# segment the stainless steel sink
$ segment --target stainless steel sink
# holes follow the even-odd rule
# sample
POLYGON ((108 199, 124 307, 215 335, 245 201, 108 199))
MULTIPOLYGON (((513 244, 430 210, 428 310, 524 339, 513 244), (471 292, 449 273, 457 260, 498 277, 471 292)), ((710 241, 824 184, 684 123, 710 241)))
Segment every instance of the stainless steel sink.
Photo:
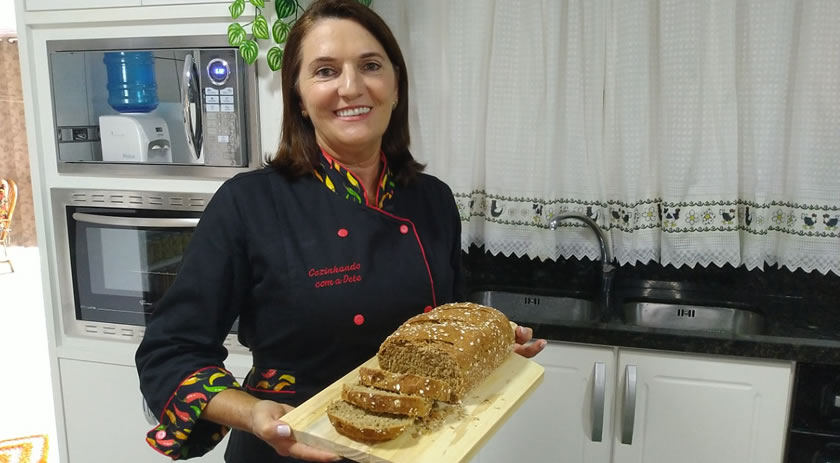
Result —
POLYGON ((635 302, 624 304, 623 308, 626 324, 646 327, 701 331, 721 333, 748 334, 761 334, 764 329, 764 317, 757 313, 746 310, 732 308, 666 303, 635 302))
POLYGON ((582 299, 567 297, 548 296, 535 294, 503 291, 477 291, 470 294, 470 301, 496 308, 504 313, 511 319, 531 323, 546 323, 570 321, 595 321, 598 317, 598 307, 593 301, 582 299))

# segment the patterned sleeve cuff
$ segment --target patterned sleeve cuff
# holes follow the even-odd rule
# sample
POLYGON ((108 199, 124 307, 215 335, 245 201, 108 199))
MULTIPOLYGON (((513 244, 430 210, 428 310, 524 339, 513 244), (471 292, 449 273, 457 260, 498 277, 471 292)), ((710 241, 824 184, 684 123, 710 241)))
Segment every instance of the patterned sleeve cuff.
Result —
POLYGON ((208 367, 197 371, 182 381, 167 403, 159 420, 159 425, 148 432, 146 440, 149 445, 160 453, 175 460, 201 456, 216 446, 230 429, 227 427, 204 420, 199 420, 200 415, 213 396, 226 389, 242 389, 232 374, 223 368, 215 367, 208 367))

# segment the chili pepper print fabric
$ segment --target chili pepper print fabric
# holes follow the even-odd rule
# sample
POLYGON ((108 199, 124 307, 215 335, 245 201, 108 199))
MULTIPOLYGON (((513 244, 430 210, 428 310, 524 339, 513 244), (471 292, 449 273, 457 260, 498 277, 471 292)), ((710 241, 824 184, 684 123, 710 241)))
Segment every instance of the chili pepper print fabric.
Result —
POLYGON ((199 456, 204 454, 216 446, 227 433, 229 428, 199 418, 210 399, 218 393, 231 388, 242 389, 231 372, 218 367, 208 367, 195 372, 181 383, 167 404, 160 418, 160 424, 147 433, 147 443, 158 452, 175 460, 199 456))
MULTIPOLYGON (((318 180, 323 183, 331 191, 359 204, 365 204, 365 191, 360 181, 346 168, 333 158, 322 152, 321 165, 312 172, 318 180)), ((386 202, 393 197, 395 185, 392 173, 388 167, 384 153, 381 157, 382 172, 377 192, 370 192, 377 194, 377 207, 381 209, 385 206, 386 202)))
POLYGON ((279 394, 296 394, 295 385, 296 380, 295 376, 288 372, 275 369, 262 369, 252 368, 246 380, 246 390, 256 392, 279 394))

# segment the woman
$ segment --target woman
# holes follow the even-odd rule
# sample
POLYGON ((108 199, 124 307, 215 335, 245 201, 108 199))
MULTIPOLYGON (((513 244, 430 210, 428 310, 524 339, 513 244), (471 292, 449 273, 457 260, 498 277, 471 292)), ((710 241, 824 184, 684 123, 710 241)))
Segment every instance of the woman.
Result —
MULTIPOLYGON (((460 221, 452 194, 446 184, 424 173, 408 151, 408 82, 403 57, 393 35, 379 16, 353 0, 317 0, 307 10, 290 31, 282 75, 284 110, 281 145, 271 167, 239 175, 223 184, 203 214, 174 283, 154 312, 136 356, 142 392, 163 423, 148 433, 147 440, 152 447, 176 460, 201 455, 214 447, 229 428, 234 428, 225 457, 227 462, 337 461, 338 456, 294 442, 281 416, 374 355, 382 340, 407 318, 443 303, 464 299, 460 289, 460 221), (222 365, 227 353, 221 344, 237 316, 240 320, 239 340, 252 351, 254 365, 242 388, 222 365)), ((520 354, 533 357, 544 345, 544 341, 518 346, 520 354)), ((519 328, 516 333, 521 344, 530 341, 530 330, 519 328)))

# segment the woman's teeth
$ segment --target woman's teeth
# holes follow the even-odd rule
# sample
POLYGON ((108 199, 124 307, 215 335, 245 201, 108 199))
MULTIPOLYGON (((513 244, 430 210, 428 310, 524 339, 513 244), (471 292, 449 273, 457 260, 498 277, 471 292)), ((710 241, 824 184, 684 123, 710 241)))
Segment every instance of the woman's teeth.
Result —
POLYGON ((368 113, 371 109, 368 107, 360 107, 356 108, 349 109, 336 111, 336 114, 340 117, 345 117, 356 116, 368 113))

